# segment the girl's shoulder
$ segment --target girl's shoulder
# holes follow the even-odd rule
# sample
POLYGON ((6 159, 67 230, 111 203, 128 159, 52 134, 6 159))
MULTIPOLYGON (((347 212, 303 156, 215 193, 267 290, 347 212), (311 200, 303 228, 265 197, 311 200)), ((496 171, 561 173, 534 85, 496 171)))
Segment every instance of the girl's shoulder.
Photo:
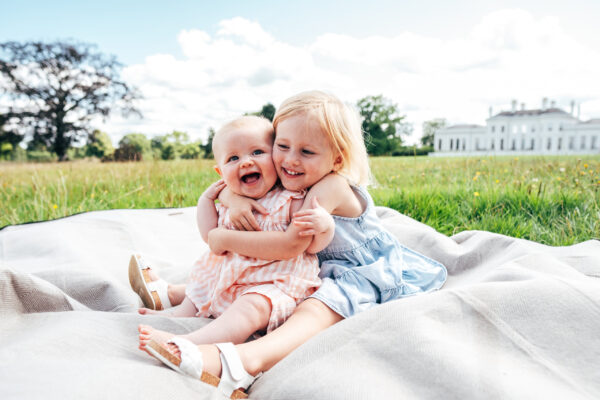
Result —
POLYGON ((306 201, 310 201, 313 196, 317 196, 320 204, 326 208, 331 214, 345 217, 356 217, 362 214, 366 208, 366 204, 361 196, 357 194, 346 178, 338 174, 332 173, 322 179, 312 187, 307 197, 306 201))

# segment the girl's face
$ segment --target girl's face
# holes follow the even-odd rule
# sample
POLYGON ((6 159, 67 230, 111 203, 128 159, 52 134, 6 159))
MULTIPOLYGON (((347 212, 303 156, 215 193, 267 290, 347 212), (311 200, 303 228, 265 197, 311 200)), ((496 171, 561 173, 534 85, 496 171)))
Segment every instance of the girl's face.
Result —
POLYGON ((273 151, 273 160, 277 173, 283 186, 288 190, 297 191, 308 189, 329 173, 340 169, 342 162, 342 158, 339 154, 335 154, 326 135, 322 130, 318 122, 309 116, 299 115, 285 119, 278 124, 273 151))

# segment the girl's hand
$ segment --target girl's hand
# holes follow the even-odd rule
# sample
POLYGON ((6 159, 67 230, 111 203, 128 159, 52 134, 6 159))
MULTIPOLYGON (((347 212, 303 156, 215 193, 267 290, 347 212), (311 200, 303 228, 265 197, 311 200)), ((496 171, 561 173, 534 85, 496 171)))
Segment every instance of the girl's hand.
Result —
POLYGON ((203 196, 209 200, 214 202, 218 197, 220 193, 226 186, 225 182, 222 179, 217 181, 212 184, 203 192, 202 196, 203 196))
POLYGON ((298 234, 301 236, 307 236, 320 234, 335 229, 335 223, 332 217, 327 210, 320 206, 316 197, 313 197, 311 204, 312 208, 301 210, 293 214, 293 219, 292 221, 295 226, 301 229, 298 234))
POLYGON ((225 254, 227 250, 223 248, 221 239, 220 235, 225 228, 216 228, 208 231, 208 244, 210 249, 214 254, 221 255, 225 254))
POLYGON ((242 231, 261 231, 260 227, 253 213, 254 210, 262 214, 268 214, 268 210, 267 210, 255 200, 235 194, 228 189, 224 189, 219 196, 219 200, 229 209, 230 220, 236 229, 242 231))

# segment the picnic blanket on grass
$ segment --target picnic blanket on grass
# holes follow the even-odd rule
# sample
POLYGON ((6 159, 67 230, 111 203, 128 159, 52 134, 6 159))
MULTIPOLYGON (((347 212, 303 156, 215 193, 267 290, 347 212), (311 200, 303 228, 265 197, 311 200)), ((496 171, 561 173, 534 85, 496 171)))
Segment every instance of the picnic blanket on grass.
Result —
MULTIPOLYGON (((308 341, 258 379, 249 391, 250 398, 263 399, 600 399, 600 241, 593 240, 567 247, 553 247, 482 231, 466 231, 450 237, 390 209, 378 207, 378 214, 401 243, 445 264, 450 274, 446 285, 438 292, 390 302, 341 322, 308 341)), ((95 211, 53 221, 6 227, 0 231, 0 399, 95 399, 116 398, 153 400, 222 398, 216 389, 170 370, 137 348, 137 325, 142 322, 180 334, 200 328, 211 320, 199 318, 178 319, 136 314, 141 299, 129 288, 127 268, 130 254, 141 252, 165 280, 184 283, 195 260, 207 249, 195 227, 195 208, 178 209, 95 211)))

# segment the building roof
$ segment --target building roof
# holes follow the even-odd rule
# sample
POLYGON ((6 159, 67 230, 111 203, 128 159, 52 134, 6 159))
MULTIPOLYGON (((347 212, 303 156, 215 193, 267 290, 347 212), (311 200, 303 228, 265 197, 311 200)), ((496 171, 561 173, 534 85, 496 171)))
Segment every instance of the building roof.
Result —
POLYGON ((457 129, 476 128, 486 128, 483 126, 472 124, 457 124, 459 125, 454 125, 446 127, 445 129, 457 129))
POLYGON ((597 119, 591 119, 587 121, 583 122, 580 123, 583 124, 600 124, 600 118, 595 118, 597 119))
POLYGON ((536 109, 526 110, 506 111, 500 112, 491 118, 500 117, 525 116, 531 116, 547 114, 560 114, 568 116, 574 118, 572 115, 559 108, 549 108, 545 109, 536 109))

